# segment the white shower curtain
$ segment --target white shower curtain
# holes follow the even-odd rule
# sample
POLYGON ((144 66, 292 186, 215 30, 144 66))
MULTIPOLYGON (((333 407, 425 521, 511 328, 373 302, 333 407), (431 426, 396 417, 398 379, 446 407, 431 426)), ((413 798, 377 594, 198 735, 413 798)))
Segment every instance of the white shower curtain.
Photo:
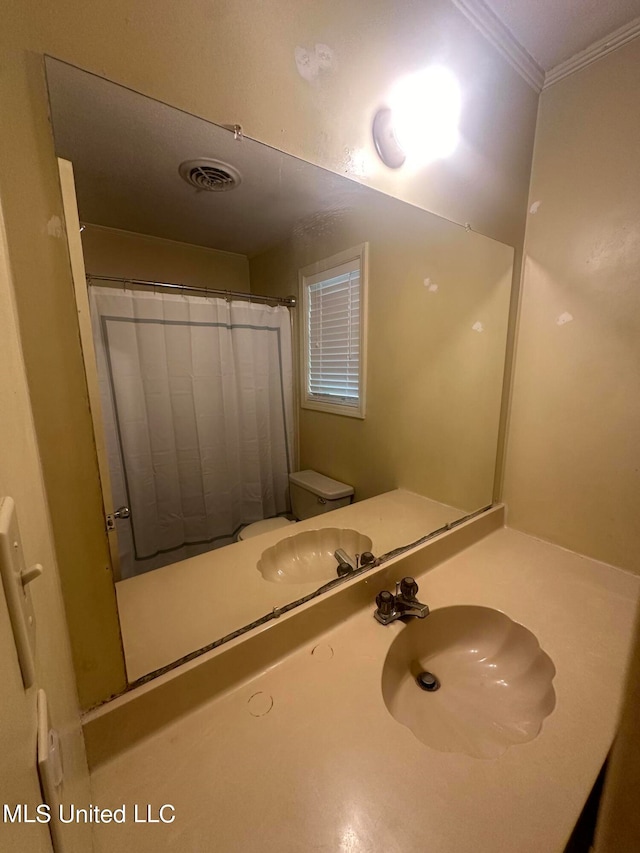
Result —
POLYGON ((293 446, 293 426, 291 329, 288 308, 182 294, 127 291, 91 286, 91 309, 114 504, 130 506, 131 520, 117 523, 122 578, 128 577, 228 544, 243 524, 285 513, 289 509, 288 482, 293 446))

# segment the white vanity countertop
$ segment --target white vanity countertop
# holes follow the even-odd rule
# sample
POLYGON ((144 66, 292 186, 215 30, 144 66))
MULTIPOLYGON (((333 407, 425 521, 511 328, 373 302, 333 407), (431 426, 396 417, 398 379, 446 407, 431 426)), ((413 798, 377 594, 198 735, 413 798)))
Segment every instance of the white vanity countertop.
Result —
POLYGON ((369 578, 372 604, 262 672, 150 735, 93 770, 93 803, 103 807, 172 804, 177 812, 174 824, 135 824, 130 816, 124 825, 94 825, 96 853, 124 850, 185 853, 298 853, 304 851, 387 853, 553 853, 562 851, 613 741, 640 578, 502 527, 419 577, 420 554, 400 559, 395 566, 399 578, 409 567, 420 583, 419 597, 433 609, 453 604, 474 604, 499 609, 534 632, 555 665, 556 706, 535 740, 513 746, 497 759, 484 760, 457 753, 440 752, 425 746, 391 716, 382 699, 381 674, 386 652, 403 625, 380 626, 372 617, 375 589, 369 578))
POLYGON ((275 583, 265 580, 256 567, 262 552, 280 540, 304 531, 328 527, 352 528, 372 539, 372 551, 377 556, 417 540, 431 531, 463 516, 464 512, 405 490, 398 489, 301 522, 116 583, 118 607, 128 680, 133 681, 211 643, 283 605, 311 593, 320 585, 316 582, 303 584, 275 583))

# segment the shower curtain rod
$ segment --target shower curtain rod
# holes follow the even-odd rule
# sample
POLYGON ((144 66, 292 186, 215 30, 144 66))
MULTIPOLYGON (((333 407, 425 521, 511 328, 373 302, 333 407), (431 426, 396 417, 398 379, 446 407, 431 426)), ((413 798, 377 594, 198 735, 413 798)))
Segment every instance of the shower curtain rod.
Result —
POLYGON ((210 289, 175 283, 170 283, 128 278, 86 274, 87 285, 95 281, 100 281, 123 284, 128 284, 179 290, 183 292, 188 292, 221 297, 228 299, 244 299, 251 302, 266 303, 274 303, 292 308, 296 306, 296 296, 281 297, 226 290, 210 289))

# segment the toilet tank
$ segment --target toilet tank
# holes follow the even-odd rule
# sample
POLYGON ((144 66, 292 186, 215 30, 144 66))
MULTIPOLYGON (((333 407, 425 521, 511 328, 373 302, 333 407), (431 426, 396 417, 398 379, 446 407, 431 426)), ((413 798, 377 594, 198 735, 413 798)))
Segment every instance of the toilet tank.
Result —
POLYGON ((312 469, 289 474, 292 514, 300 521, 350 504, 354 493, 353 487, 325 476, 312 469))

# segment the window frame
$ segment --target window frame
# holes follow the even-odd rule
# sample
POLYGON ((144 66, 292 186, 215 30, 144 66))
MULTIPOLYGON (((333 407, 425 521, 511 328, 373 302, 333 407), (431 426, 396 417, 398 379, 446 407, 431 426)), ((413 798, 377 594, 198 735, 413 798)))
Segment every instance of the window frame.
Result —
POLYGON ((365 242, 326 258, 322 259, 299 270, 299 303, 301 307, 300 328, 300 406, 304 409, 364 419, 366 410, 367 342, 368 314, 368 264, 369 244, 365 242), (313 282, 309 280, 325 272, 330 279, 330 271, 353 261, 359 261, 360 277, 359 365, 358 381, 359 385, 358 406, 335 402, 331 402, 310 397, 308 390, 308 357, 309 335, 308 321, 309 311, 309 289, 313 282))

